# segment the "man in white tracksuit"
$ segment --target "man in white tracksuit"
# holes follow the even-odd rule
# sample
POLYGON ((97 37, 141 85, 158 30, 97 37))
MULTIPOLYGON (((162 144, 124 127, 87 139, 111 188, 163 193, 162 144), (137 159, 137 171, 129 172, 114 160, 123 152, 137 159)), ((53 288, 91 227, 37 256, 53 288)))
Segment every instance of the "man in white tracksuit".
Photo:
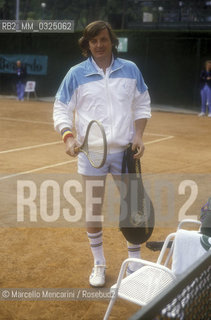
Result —
MULTIPOLYGON (((65 77, 56 95, 54 106, 54 125, 56 130, 61 133, 65 143, 66 153, 73 157, 78 156, 78 172, 82 175, 84 182, 94 179, 102 182, 102 187, 97 188, 95 196, 103 199, 105 188, 105 180, 108 173, 112 174, 114 180, 118 180, 121 174, 121 170, 123 153, 128 143, 132 142, 132 148, 136 151, 135 158, 139 159, 144 154, 144 146, 142 137, 147 121, 151 117, 150 100, 148 89, 138 68, 133 62, 122 59, 116 57, 118 41, 109 24, 103 21, 96 21, 89 24, 85 29, 82 38, 78 39, 83 55, 88 58, 83 62, 71 68, 65 77), (83 153, 76 154, 75 147, 82 144, 86 131, 87 125, 92 120, 97 120, 101 122, 105 130, 108 146, 108 152, 106 161, 103 167, 99 169, 93 168, 83 153), (72 132, 74 120, 75 114, 75 127, 77 135, 77 141, 72 132)), ((87 222, 87 232, 94 260, 94 265, 89 280, 90 284, 95 287, 102 287, 105 283, 105 275, 106 261, 104 255, 102 237, 102 227, 101 223, 96 224, 92 222, 87 222)), ((135 245, 128 242, 128 251, 129 257, 140 257, 140 245, 135 245)), ((90 214, 100 216, 102 209, 102 204, 94 205, 90 214)), ((130 263, 128 269, 128 273, 134 272, 137 268, 136 264, 130 263)))

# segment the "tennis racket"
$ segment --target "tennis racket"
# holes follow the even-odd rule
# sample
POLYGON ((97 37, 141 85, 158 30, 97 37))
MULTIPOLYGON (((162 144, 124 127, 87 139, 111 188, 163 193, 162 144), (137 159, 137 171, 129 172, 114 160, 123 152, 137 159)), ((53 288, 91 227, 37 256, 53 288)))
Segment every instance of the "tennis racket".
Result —
POLYGON ((105 133, 104 128, 101 123, 96 120, 92 120, 88 125, 86 132, 86 133, 83 144, 79 147, 75 147, 75 152, 83 152, 87 157, 91 165, 95 168, 101 168, 104 164, 106 160, 107 152, 107 142, 105 133))
POLYGON ((148 194, 145 189, 142 179, 141 169, 141 165, 140 160, 134 159, 134 154, 137 152, 132 150, 132 144, 129 144, 129 146, 124 152, 122 164, 122 181, 126 187, 127 191, 126 196, 124 194, 121 200, 120 207, 120 214, 119 227, 127 241, 134 244, 140 244, 146 242, 150 237, 153 231, 155 222, 155 218, 154 207, 152 202, 148 194), (132 183, 136 183, 136 189, 132 188, 132 183), (125 213, 125 201, 127 204, 127 210, 125 213))

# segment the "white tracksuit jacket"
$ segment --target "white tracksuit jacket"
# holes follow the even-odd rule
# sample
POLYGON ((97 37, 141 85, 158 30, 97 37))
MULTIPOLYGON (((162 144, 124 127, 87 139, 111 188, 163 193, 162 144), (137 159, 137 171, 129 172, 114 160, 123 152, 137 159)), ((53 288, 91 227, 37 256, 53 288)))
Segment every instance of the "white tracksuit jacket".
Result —
POLYGON ((92 120, 97 120, 101 122, 104 127, 106 134, 108 146, 108 153, 118 152, 124 149, 127 144, 132 141, 134 133, 134 121, 138 119, 151 117, 150 100, 148 90, 141 73, 137 66, 133 62, 118 58, 113 59, 111 66, 106 71, 105 75, 92 58, 88 58, 87 60, 71 68, 65 77, 56 95, 56 99, 54 105, 54 111, 53 116, 55 129, 59 132, 66 127, 72 128, 75 114, 75 126, 77 133, 77 139, 81 144, 85 136, 87 125, 92 120))

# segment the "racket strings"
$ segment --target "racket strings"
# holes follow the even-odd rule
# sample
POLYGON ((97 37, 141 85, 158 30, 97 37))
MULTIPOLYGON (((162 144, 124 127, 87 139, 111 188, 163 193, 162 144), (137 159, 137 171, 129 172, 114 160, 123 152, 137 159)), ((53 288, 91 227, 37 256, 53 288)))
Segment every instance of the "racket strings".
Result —
POLYGON ((86 145, 86 148, 87 156, 92 165, 97 168, 97 167, 101 167, 104 161, 106 156, 105 143, 105 137, 102 130, 97 122, 94 122, 90 128, 86 145))

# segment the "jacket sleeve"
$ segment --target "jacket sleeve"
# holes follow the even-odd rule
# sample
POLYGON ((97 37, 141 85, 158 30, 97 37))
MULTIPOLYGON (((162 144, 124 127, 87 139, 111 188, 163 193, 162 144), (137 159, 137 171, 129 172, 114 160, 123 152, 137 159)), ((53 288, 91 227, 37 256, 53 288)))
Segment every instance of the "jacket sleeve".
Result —
POLYGON ((134 115, 134 121, 138 119, 145 118, 151 118, 151 101, 150 96, 148 90, 148 88, 145 83, 142 75, 139 69, 137 67, 136 72, 136 80, 137 82, 135 94, 134 93, 134 98, 132 107, 134 115))
POLYGON ((151 102, 148 90, 147 90, 142 93, 138 92, 137 91, 133 102, 133 109, 134 117, 134 121, 138 119, 147 118, 151 118, 151 102))
POLYGON ((76 87, 74 84, 74 78, 70 70, 67 74, 62 82, 58 91, 56 95, 56 100, 55 98, 53 113, 54 127, 56 131, 60 132, 63 128, 67 127, 71 129, 73 128, 74 111, 76 104, 76 87))
POLYGON ((74 120, 73 112, 74 108, 72 104, 67 105, 60 101, 61 100, 56 99, 54 103, 53 117, 54 123, 54 129, 60 133, 62 129, 67 127, 68 128, 72 129, 73 127, 73 118, 74 120))

